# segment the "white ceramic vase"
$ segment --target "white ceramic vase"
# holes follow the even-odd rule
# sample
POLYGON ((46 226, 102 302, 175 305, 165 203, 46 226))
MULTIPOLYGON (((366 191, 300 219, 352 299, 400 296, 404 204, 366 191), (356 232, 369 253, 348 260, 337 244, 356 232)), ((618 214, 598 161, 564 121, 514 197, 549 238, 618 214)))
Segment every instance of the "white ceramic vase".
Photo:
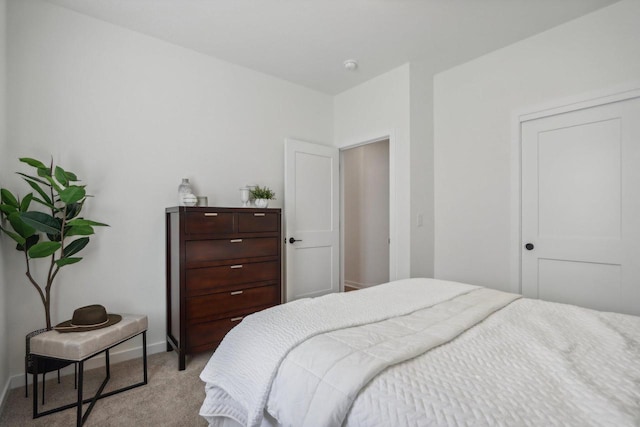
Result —
POLYGON ((243 207, 247 207, 249 206, 250 196, 250 188, 248 187, 244 187, 239 189, 240 191, 242 205, 243 207))
POLYGON ((268 207, 269 199, 255 199, 255 206, 259 208, 266 208, 268 207))

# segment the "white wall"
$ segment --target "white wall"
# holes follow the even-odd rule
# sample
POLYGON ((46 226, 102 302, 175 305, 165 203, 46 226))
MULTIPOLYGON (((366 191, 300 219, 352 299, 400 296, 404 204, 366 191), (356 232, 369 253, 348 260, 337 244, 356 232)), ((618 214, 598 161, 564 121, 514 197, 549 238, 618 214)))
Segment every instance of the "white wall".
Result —
MULTIPOLYGON (((152 350, 164 350, 165 328, 164 208, 176 204, 177 189, 182 177, 190 178, 198 194, 208 196, 210 205, 240 206, 238 189, 246 184, 269 185, 278 195, 273 207, 282 207, 283 185, 283 142, 286 136, 329 144, 333 139, 333 97, 307 89, 36 0, 9 2, 9 67, 8 156, 10 171, 25 170, 15 159, 23 155, 47 160, 51 154, 56 162, 78 174, 95 197, 87 202, 86 217, 111 224, 109 228, 99 230, 81 254, 86 258, 79 264, 66 267, 57 279, 52 309, 54 323, 69 319, 74 308, 91 303, 101 303, 113 312, 146 313, 150 319, 149 344, 152 350)), ((6 259, 6 277, 14 286, 8 289, 10 368, 13 376, 23 371, 24 334, 44 325, 43 311, 35 292, 25 281, 22 261, 14 250, 6 259)), ((12 173, 6 184, 24 194, 28 188, 12 173)))
POLYGON ((410 168, 411 174, 410 178, 411 186, 410 198, 411 202, 410 213, 411 259, 411 277, 433 277, 434 243, 433 148, 433 69, 429 61, 419 61, 410 63, 410 135, 411 147, 410 168))
POLYGON ((519 248, 510 246, 511 181, 512 114, 521 108, 611 87, 640 78, 640 1, 626 0, 437 75, 434 82, 435 100, 434 113, 435 133, 435 273, 438 278, 458 280, 505 290, 513 289, 518 284, 510 283, 511 254, 519 248))
POLYGON ((389 282, 389 251, 388 236, 389 220, 389 140, 383 140, 342 151, 341 168, 343 172, 344 204, 344 268, 345 284, 357 287, 366 287, 389 282))
MULTIPOLYGON (((8 282, 6 274, 4 255, 5 251, 11 247, 6 236, 2 235, 0 238, 0 410, 1 412, 9 382, 9 370, 8 341, 7 337, 8 329, 7 321, 8 321, 6 290, 8 282)), ((6 0, 0 0, 0 187, 4 189, 7 172, 7 168, 6 125, 5 115, 6 107, 6 0)))
POLYGON ((390 146, 391 202, 395 209, 390 215, 391 238, 391 252, 396 254, 396 271, 390 270, 391 278, 405 278, 410 276, 411 249, 410 222, 411 213, 410 189, 410 68, 408 63, 371 80, 335 96, 334 101, 334 140, 337 147, 341 148, 390 136, 390 146))
POLYGON ((361 206, 363 199, 363 195, 360 186, 362 175, 362 168, 364 151, 358 147, 342 151, 340 159, 343 185, 342 190, 342 198, 343 222, 341 225, 343 232, 343 256, 344 264, 343 268, 345 285, 353 286, 362 281, 360 275, 361 269, 360 256, 362 233, 360 225, 361 206))

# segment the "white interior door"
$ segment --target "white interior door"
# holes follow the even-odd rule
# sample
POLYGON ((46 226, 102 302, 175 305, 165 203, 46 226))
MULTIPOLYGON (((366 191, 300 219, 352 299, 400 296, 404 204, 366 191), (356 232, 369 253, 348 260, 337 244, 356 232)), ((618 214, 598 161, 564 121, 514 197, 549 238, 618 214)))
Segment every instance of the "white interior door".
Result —
POLYGON ((640 314, 640 97, 528 121, 522 124, 522 289, 524 296, 574 304, 601 310, 640 314))
POLYGON ((290 139, 285 142, 285 216, 286 292, 286 301, 307 297, 313 297, 339 291, 339 156, 337 148, 290 139))

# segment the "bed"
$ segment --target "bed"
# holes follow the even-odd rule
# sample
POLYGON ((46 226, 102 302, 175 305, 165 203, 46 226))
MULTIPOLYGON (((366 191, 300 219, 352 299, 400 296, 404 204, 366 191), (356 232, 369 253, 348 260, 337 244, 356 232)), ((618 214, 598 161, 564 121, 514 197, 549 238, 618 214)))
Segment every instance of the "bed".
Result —
POLYGON ((248 316, 226 336, 200 375, 207 393, 199 413, 213 426, 438 426, 589 425, 640 426, 640 317, 589 310, 574 306, 522 298, 518 295, 461 283, 430 279, 406 279, 358 291, 295 301, 248 316))

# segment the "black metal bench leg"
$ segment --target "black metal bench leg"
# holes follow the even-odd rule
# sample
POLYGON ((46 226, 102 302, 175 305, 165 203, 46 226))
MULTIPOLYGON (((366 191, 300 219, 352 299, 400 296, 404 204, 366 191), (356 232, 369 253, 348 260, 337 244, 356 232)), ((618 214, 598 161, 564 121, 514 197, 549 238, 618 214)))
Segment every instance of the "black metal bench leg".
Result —
POLYGON ((25 397, 27 398, 29 397, 28 392, 28 356, 25 356, 25 397))
POLYGON ((109 350, 108 348, 105 352, 105 357, 106 371, 106 375, 109 380, 110 376, 110 359, 109 350))
MULTIPOLYGON (((92 410, 97 401, 103 397, 103 395, 103 391, 110 378, 110 366, 109 349, 106 349, 105 354, 105 378, 93 398, 87 400, 89 404, 77 427, 81 427, 86 421, 92 410)), ((106 397, 111 394, 107 393, 104 397, 106 397)), ((83 368, 81 365, 81 373, 83 368)))
POLYGON ((78 382, 77 393, 78 397, 77 408, 77 427, 82 427, 82 415, 83 393, 83 372, 84 362, 80 360, 79 365, 79 371, 78 382))
MULTIPOLYGON (((45 403, 45 394, 46 376, 46 372, 44 372, 43 375, 42 393, 42 404, 44 407, 45 403)), ((37 376, 36 379, 37 381, 37 376)))
POLYGON ((144 379, 143 381, 145 385, 146 385, 148 381, 147 368, 147 348, 146 335, 146 331, 144 331, 143 334, 143 369, 144 373, 143 375, 144 379))
POLYGON ((37 356, 33 356, 32 359, 34 366, 32 377, 33 387, 33 419, 37 418, 38 414, 37 406, 38 402, 38 383, 37 379, 38 371, 38 361, 37 356))

